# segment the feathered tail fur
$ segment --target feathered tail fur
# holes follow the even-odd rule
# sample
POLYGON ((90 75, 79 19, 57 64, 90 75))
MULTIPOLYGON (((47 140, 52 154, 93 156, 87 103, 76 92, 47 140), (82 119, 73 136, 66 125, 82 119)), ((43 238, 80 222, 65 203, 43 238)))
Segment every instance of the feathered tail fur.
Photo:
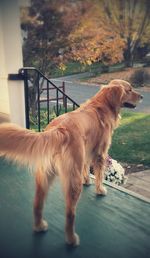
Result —
POLYGON ((56 154, 56 149, 60 149, 60 144, 67 140, 66 139, 67 135, 62 132, 61 128, 53 128, 48 131, 42 132, 36 132, 22 128, 13 124, 2 124, 0 127, 0 155, 12 160, 19 162, 19 164, 27 165, 36 169, 41 168, 46 171, 51 165, 54 158, 56 154), (56 148, 57 146, 58 144, 58 148, 56 148))

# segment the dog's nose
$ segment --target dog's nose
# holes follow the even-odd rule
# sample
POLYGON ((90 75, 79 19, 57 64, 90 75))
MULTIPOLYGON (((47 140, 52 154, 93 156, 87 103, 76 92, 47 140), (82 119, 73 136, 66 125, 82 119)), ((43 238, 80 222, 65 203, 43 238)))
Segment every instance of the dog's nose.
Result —
POLYGON ((143 95, 140 95, 140 99, 142 100, 144 98, 143 95))

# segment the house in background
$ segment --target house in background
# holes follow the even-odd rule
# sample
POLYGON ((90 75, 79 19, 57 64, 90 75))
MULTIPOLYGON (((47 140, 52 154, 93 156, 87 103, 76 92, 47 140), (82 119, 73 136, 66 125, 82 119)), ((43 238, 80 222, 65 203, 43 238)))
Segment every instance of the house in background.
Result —
POLYGON ((20 23, 20 6, 23 5, 28 4, 28 0, 1 0, 0 3, 0 121, 3 122, 10 121, 25 127, 25 111, 24 90, 24 86, 23 81, 19 80, 10 80, 9 77, 13 78, 15 74, 18 74, 18 70, 23 67, 22 46, 21 34, 20 23))

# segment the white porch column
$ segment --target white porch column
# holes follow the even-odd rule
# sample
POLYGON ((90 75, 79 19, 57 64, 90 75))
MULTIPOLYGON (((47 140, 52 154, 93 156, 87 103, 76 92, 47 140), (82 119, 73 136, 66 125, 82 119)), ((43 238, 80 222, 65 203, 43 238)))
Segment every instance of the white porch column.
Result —
POLYGON ((9 114, 11 122, 18 124, 25 127, 25 114, 24 91, 24 86, 23 81, 12 81, 8 80, 8 74, 17 74, 19 69, 19 68, 23 67, 22 49, 21 38, 19 7, 18 0, 0 0, 0 112, 2 113, 9 114))

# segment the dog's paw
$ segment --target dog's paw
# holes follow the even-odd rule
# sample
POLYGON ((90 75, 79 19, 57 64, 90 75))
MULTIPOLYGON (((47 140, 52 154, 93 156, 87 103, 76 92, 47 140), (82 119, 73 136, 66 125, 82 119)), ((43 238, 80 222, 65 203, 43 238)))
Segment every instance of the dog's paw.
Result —
POLYGON ((48 229, 48 224, 46 220, 42 220, 40 224, 36 225, 34 225, 33 230, 36 232, 46 232, 48 229))
POLYGON ((88 178, 84 178, 83 181, 83 185, 86 186, 90 186, 91 184, 91 180, 88 176, 88 178))
POLYGON ((99 195, 106 196, 107 194, 107 190, 104 186, 96 190, 96 194, 99 195))
POLYGON ((80 239, 78 235, 78 234, 75 233, 72 238, 68 239, 67 237, 66 239, 66 243, 71 246, 76 247, 79 245, 80 245, 80 239))

